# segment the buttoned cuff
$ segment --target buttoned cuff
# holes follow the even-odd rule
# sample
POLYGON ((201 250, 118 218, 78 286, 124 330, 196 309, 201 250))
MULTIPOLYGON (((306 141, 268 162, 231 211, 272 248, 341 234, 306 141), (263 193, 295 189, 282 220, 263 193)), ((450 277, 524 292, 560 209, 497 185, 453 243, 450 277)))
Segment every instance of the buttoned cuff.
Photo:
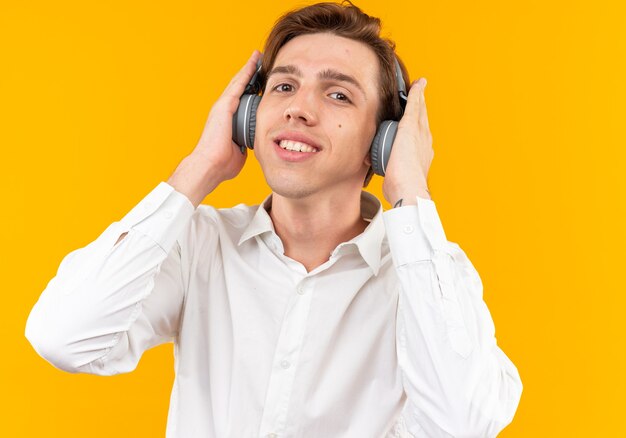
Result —
POLYGON ((432 259, 434 251, 442 249, 447 241, 434 201, 425 198, 417 197, 417 205, 410 205, 394 208, 383 213, 384 222, 392 256, 396 267, 411 263, 432 259))
POLYGON ((120 221, 124 227, 126 231, 135 230, 151 238, 168 254, 175 242, 189 222, 195 210, 194 206, 187 197, 165 182, 160 182, 158 186, 154 189, 120 221))

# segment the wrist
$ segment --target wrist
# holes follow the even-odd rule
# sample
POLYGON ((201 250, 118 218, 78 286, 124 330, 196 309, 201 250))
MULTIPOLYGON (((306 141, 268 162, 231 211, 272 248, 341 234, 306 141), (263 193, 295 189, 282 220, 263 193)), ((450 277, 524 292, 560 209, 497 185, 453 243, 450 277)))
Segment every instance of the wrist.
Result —
POLYGON ((417 197, 425 199, 432 200, 432 197, 428 188, 426 185, 419 185, 421 186, 394 190, 385 193, 385 197, 392 206, 417 205, 417 197))
POLYGON ((222 181, 219 176, 219 172, 205 160, 198 156, 192 154, 184 158, 170 177, 167 182, 170 185, 177 191, 185 195, 196 208, 208 194, 212 192, 222 181))

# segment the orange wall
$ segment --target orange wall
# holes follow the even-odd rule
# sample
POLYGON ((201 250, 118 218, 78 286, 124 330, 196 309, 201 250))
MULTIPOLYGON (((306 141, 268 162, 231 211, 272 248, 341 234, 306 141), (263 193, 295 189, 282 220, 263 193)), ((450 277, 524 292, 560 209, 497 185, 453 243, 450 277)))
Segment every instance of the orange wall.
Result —
MULTIPOLYGON (((427 77, 426 99, 435 152, 429 183, 449 239, 460 244, 481 274, 500 345, 519 368, 525 387, 517 416, 501 437, 626 437, 623 409, 626 386, 624 281, 620 279, 625 243, 625 86, 626 12, 620 2, 586 1, 384 1, 364 0, 356 3, 370 14, 380 16, 414 78, 427 77)), ((44 437, 164 436, 173 362, 171 344, 146 353, 135 373, 108 378, 61 373, 37 356, 23 336, 27 314, 67 253, 92 241, 112 222, 119 219, 171 172, 198 140, 211 105, 254 48, 260 49, 269 29, 280 13, 302 2, 288 1, 263 6, 257 1, 237 1, 234 16, 231 2, 165 1, 106 2, 5 2, 0 8, 0 121, 2 221, 1 233, 3 293, 0 322, 5 342, 1 362, 0 435, 5 436, 44 437)), ((223 185, 205 200, 217 206, 259 202, 268 191, 253 157, 238 178, 223 185)), ((369 190, 381 195, 381 178, 373 181, 369 190)))

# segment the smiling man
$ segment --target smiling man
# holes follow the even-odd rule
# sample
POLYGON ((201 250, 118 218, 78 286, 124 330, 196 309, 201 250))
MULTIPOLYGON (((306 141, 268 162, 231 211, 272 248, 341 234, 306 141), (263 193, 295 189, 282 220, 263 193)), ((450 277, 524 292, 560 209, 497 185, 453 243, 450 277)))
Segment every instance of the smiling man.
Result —
POLYGON ((493 437, 512 420, 523 388, 517 370, 496 344, 492 319, 482 297, 482 284, 475 269, 457 244, 447 241, 426 181, 433 153, 424 97, 425 79, 412 84, 386 169, 383 192, 394 208, 383 213, 379 200, 361 189, 371 176, 370 146, 381 121, 402 115, 393 43, 380 38, 380 22, 350 4, 323 3, 292 11, 279 19, 268 39, 261 71, 263 93, 255 117, 254 149, 272 193, 261 205, 216 209, 200 202, 223 181, 237 176, 248 157, 232 140, 232 121, 243 92, 254 73, 261 54, 256 51, 213 106, 197 147, 176 169, 119 222, 114 222, 92 243, 67 255, 30 314, 25 333, 37 351, 55 366, 66 371, 109 375, 134 370, 144 350, 165 342, 175 342, 176 376, 171 398, 167 432, 168 437, 493 437))
POLYGON ((369 168, 370 146, 377 128, 376 117, 380 103, 378 60, 372 50, 363 43, 330 33, 314 33, 301 35, 289 41, 280 49, 268 76, 263 97, 259 105, 256 129, 255 151, 265 177, 272 190, 272 208, 270 212, 274 226, 285 247, 285 254, 298 261, 309 271, 326 262, 337 245, 347 241, 363 232, 368 223, 361 215, 361 190, 369 168))

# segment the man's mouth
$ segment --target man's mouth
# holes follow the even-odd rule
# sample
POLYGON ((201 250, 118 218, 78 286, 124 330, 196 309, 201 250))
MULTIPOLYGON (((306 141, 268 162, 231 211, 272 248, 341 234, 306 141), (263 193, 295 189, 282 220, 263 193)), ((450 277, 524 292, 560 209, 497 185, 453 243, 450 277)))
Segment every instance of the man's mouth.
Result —
POLYGON ((318 152, 317 148, 307 144, 291 140, 282 140, 277 144, 283 149, 291 151, 311 153, 318 152))

